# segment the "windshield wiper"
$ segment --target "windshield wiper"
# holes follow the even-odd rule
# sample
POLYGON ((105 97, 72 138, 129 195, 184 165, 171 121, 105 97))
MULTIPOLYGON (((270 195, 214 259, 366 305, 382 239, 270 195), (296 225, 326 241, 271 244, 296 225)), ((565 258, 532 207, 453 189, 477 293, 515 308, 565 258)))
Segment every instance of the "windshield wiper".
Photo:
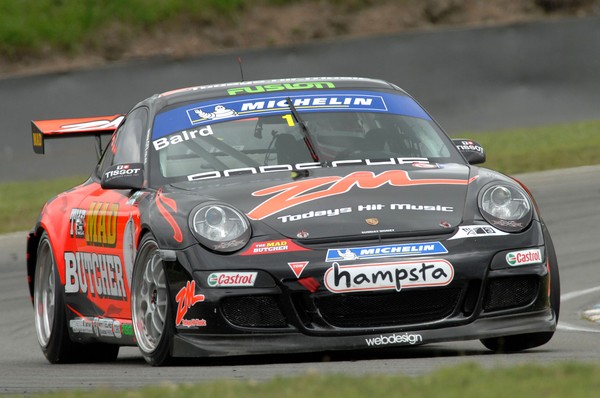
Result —
POLYGON ((296 108, 293 104, 290 97, 286 98, 292 114, 296 122, 300 127, 303 134, 303 139, 309 151, 313 161, 318 162, 325 168, 327 162, 320 160, 323 159, 322 155, 319 150, 319 148, 315 145, 310 132, 304 121, 300 116, 296 108))

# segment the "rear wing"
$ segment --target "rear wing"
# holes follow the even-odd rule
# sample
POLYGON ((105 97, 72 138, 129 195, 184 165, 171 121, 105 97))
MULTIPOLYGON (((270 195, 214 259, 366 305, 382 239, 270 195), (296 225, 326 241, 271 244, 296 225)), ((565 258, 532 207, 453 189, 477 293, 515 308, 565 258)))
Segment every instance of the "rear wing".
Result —
POLYGON ((100 140, 100 135, 112 135, 124 118, 124 115, 118 114, 110 116, 100 116, 94 117, 32 121, 32 140, 34 152, 38 154, 45 154, 45 140, 57 138, 65 138, 89 136, 95 136, 99 145, 98 154, 102 151, 100 140))

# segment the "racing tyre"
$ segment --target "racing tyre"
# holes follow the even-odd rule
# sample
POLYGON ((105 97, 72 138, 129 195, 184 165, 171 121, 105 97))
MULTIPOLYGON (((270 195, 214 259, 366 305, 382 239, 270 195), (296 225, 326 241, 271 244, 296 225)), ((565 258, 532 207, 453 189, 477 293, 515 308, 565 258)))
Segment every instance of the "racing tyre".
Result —
MULTIPOLYGON (((484 346, 489 349, 496 352, 515 352, 544 345, 552 339, 554 332, 543 332, 537 333, 524 334, 497 338, 482 339, 481 341, 484 346)), ((560 283, 557 259, 550 236, 546 232, 545 237, 547 244, 550 267, 550 304, 555 313, 556 323, 558 321, 560 310, 560 283)))
POLYGON ((174 324, 169 303, 169 293, 164 265, 159 253, 159 248, 152 234, 147 234, 142 240, 134 266, 131 291, 132 318, 133 326, 139 349, 147 362, 153 366, 161 366, 172 362, 171 349, 174 330, 174 324))
POLYGON ((36 334, 41 348, 48 361, 52 363, 97 362, 113 361, 118 357, 119 346, 106 344, 82 344, 73 342, 69 336, 60 279, 51 245, 47 234, 43 232, 38 247, 34 283, 34 305, 36 334))

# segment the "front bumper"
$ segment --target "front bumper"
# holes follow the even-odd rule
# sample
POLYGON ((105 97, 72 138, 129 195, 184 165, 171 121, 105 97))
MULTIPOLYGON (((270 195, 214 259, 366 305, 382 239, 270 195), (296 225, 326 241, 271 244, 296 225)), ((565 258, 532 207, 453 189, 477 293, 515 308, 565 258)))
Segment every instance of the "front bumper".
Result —
MULTIPOLYGON (((327 249, 334 247, 348 247, 352 244, 322 244, 305 246, 306 250, 290 250, 254 256, 220 255, 208 252, 198 246, 174 253, 174 258, 166 262, 172 299, 176 297, 193 281, 196 289, 189 294, 203 294, 203 302, 187 307, 184 303, 172 300, 172 313, 184 310, 181 323, 177 324, 173 348, 173 356, 216 356, 354 349, 414 345, 445 341, 478 339, 528 333, 552 332, 556 325, 556 317, 550 305, 550 255, 547 251, 541 225, 535 221, 527 231, 517 234, 452 239, 452 235, 409 240, 416 243, 435 240, 447 248, 447 253, 429 256, 377 258, 377 264, 390 265, 409 262, 420 263, 448 263, 452 265, 452 277, 443 284, 409 288, 337 293, 325 285, 326 273, 332 269, 332 262, 327 260, 327 249), (210 283, 211 277, 220 272, 237 272, 254 274, 252 284, 239 286, 216 286, 210 283), (525 249, 539 250, 543 258, 539 263, 515 266, 508 263, 506 254, 525 249), (301 273, 294 272, 293 263, 305 264, 301 273)), ((345 263, 371 267, 374 260, 355 259, 345 263)), ((277 237, 262 237, 252 241, 274 241, 277 237)), ((374 246, 382 244, 362 241, 356 244, 374 246)))
POLYGON ((539 312, 477 319, 468 324, 456 326, 406 332, 366 334, 368 335, 326 337, 310 336, 300 333, 257 334, 228 336, 220 335, 204 335, 180 333, 175 336, 173 346, 173 355, 177 357, 191 357, 228 356, 262 354, 295 353, 342 350, 351 350, 413 346, 441 342, 480 339, 528 333, 551 332, 555 330, 557 321, 554 313, 550 308, 539 312))

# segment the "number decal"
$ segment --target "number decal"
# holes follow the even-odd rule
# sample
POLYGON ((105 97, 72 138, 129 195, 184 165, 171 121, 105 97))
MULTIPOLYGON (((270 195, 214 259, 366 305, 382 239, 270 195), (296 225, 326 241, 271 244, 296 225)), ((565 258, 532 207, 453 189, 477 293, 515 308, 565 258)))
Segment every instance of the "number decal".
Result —
POLYGON ((282 115, 282 118, 286 120, 288 124, 288 126, 292 127, 296 126, 295 125, 293 118, 291 114, 285 114, 287 115, 282 115))

